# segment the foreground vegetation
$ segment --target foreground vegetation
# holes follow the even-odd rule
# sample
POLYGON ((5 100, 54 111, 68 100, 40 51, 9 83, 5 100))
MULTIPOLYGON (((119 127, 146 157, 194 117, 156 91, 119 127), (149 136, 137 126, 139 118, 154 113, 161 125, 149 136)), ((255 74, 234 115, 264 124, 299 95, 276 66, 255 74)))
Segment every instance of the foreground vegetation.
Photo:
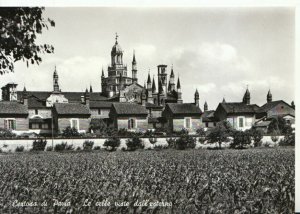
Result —
POLYGON ((107 152, 102 151, 69 153, 44 152, 35 154, 25 153, 0 155, 0 213, 44 213, 52 212, 63 213, 135 213, 209 213, 294 213, 295 174, 294 162, 294 148, 279 148, 277 149, 221 150, 186 150, 182 151, 170 149, 161 151, 107 152), (23 206, 29 203, 36 203, 31 206, 23 206))

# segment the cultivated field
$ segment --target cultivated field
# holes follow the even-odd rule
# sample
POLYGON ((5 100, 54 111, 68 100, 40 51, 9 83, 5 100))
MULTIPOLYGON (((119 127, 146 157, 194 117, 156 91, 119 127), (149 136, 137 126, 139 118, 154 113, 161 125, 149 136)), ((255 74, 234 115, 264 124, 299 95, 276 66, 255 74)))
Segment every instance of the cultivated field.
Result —
POLYGON ((231 150, 193 150, 179 151, 170 149, 157 151, 109 152, 100 151, 94 152, 76 152, 66 153, 46 152, 35 154, 30 153, 0 154, 0 213, 66 213, 205 213, 294 213, 295 171, 294 167, 295 151, 291 148, 277 148, 265 149, 231 150))

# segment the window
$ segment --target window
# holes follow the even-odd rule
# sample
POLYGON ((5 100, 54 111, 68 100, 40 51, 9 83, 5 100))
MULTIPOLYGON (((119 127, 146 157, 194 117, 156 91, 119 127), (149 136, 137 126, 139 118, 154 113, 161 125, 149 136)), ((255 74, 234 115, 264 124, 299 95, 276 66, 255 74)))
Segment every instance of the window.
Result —
POLYGON ((207 123, 206 121, 205 126, 208 127, 208 122, 207 123))
POLYGON ((244 127, 244 119, 243 118, 239 118, 239 127, 244 127))
POLYGON ((190 127, 191 129, 191 118, 185 118, 185 128, 189 129, 190 127))
POLYGON ((79 120, 77 119, 72 119, 70 120, 71 126, 70 124, 71 128, 75 128, 75 129, 79 130, 79 120))
POLYGON ((156 102, 156 98, 154 98, 154 104, 156 104, 157 100, 156 102))
POLYGON ((128 120, 128 129, 132 129, 136 128, 136 123, 135 119, 132 119, 132 118, 128 120))
POLYGON ((39 124, 37 123, 32 123, 31 126, 32 129, 39 129, 39 124))
POLYGON ((42 129, 49 129, 49 125, 46 123, 44 124, 42 124, 42 129))
POLYGON ((14 119, 6 119, 5 122, 4 126, 6 129, 15 130, 16 128, 16 120, 14 119))
POLYGON ((35 109, 35 115, 38 115, 38 109, 35 109))
POLYGON ((101 109, 98 109, 98 115, 101 115, 102 113, 101 109))

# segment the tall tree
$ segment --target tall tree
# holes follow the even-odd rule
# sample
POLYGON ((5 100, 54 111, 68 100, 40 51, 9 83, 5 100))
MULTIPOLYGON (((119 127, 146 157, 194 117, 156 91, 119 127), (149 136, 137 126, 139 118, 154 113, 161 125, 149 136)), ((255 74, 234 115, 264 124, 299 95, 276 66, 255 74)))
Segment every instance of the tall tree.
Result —
POLYGON ((39 64, 43 60, 40 56, 41 53, 54 53, 54 46, 47 44, 36 44, 37 34, 41 34, 44 28, 48 29, 49 24, 53 27, 55 26, 55 22, 49 18, 45 19, 42 15, 45 8, 35 7, 10 7, 8 8, 4 7, 0 7, 0 73, 1 75, 7 72, 14 72, 14 62, 21 60, 26 61, 27 65, 37 63, 35 64, 39 64))

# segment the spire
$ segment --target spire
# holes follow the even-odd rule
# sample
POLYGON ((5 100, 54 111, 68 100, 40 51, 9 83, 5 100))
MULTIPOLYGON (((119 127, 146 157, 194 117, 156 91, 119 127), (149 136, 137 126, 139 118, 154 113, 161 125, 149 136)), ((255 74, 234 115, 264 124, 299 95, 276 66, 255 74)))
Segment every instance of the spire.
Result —
POLYGON ((27 91, 25 86, 24 85, 23 92, 26 92, 27 91))
POLYGON ((198 106, 199 106, 199 93, 197 89, 196 90, 194 96, 195 105, 198 106))
POLYGON ((248 84, 247 87, 247 88, 243 98, 243 103, 248 104, 246 105, 250 104, 250 93, 248 88, 248 84))
POLYGON ((148 75, 147 84, 151 84, 150 72, 149 70, 148 75))
POLYGON ((156 93, 156 86, 154 77, 153 75, 152 88, 152 93, 156 93))
POLYGON ((93 92, 92 85, 90 85, 90 92, 93 92))
POLYGON ((208 109, 208 105, 206 101, 205 100, 204 107, 204 111, 207 111, 208 109))
POLYGON ((116 39, 115 44, 118 44, 118 40, 117 42, 118 36, 117 31, 116 34, 115 41, 116 39))
POLYGON ((170 77, 172 78, 173 77, 174 79, 175 75, 174 77, 173 65, 172 64, 170 77))
POLYGON ((226 103, 225 97, 223 97, 222 103, 226 103))
POLYGON ((180 80, 179 76, 178 78, 177 85, 177 90, 180 89, 181 89, 180 80))
POLYGON ((171 92, 171 84, 169 79, 168 86, 168 92, 171 92))
POLYGON ((53 91, 57 93, 61 91, 59 89, 58 78, 59 78, 57 73, 56 66, 55 64, 55 69, 53 75, 53 91))
POLYGON ((135 51, 134 49, 133 51, 133 59, 132 64, 136 64, 135 51))
POLYGON ((269 90, 267 96, 267 102, 269 102, 267 103, 272 102, 272 95, 270 89, 269 90))
POLYGON ((195 95, 195 96, 199 97, 199 93, 197 89, 196 88, 195 95))
POLYGON ((104 77, 104 71, 102 66, 102 75, 100 76, 104 77))

